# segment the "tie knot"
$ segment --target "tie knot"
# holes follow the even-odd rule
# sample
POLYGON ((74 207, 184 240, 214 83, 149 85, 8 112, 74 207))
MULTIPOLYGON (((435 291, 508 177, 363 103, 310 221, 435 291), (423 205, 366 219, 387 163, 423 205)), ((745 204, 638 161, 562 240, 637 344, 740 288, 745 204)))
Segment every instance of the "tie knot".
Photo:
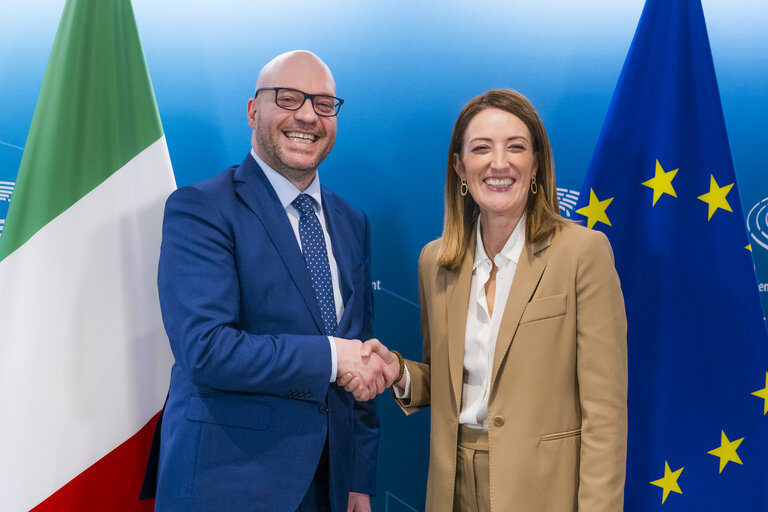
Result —
POLYGON ((291 203, 296 209, 302 217, 313 214, 315 212, 314 205, 314 200, 307 194, 301 194, 291 203))

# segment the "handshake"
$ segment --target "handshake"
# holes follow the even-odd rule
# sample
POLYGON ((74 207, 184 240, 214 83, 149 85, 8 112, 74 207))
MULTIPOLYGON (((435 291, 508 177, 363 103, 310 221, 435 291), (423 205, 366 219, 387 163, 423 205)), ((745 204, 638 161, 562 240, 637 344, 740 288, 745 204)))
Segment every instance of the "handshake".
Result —
POLYGON ((374 338, 363 343, 359 340, 354 340, 335 338, 337 357, 337 384, 353 394, 356 400, 361 401, 370 400, 391 386, 400 373, 400 359, 396 354, 390 351, 378 340, 374 338))

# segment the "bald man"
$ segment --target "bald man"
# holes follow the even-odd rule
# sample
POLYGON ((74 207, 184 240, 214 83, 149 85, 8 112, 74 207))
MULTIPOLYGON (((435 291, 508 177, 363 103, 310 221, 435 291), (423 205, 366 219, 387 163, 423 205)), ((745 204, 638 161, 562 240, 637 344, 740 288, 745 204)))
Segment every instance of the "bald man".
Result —
POLYGON ((279 55, 259 72, 255 95, 247 101, 247 120, 252 130, 251 149, 242 163, 200 183, 173 192, 166 205, 158 282, 164 323, 175 358, 162 425, 155 511, 314 511, 370 511, 369 496, 374 492, 379 420, 373 401, 359 402, 334 383, 337 377, 351 371, 365 381, 364 400, 381 392, 394 379, 378 356, 361 359, 361 341, 373 337, 369 229, 367 216, 321 185, 317 168, 334 146, 340 100, 330 70, 317 56, 302 50, 279 55))

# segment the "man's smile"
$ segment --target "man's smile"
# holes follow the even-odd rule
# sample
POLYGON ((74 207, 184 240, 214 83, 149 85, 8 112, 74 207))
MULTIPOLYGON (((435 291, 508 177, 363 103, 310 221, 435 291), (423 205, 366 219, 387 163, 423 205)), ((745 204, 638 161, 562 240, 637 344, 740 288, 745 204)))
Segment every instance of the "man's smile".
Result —
POLYGON ((312 143, 316 141, 318 137, 312 134, 294 131, 287 131, 283 132, 285 136, 295 142, 304 144, 308 144, 312 143))

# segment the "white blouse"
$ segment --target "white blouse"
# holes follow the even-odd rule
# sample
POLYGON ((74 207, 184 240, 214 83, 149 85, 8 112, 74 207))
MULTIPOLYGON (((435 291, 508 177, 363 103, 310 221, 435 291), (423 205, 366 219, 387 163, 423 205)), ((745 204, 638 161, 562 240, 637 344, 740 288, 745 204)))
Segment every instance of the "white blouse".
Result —
POLYGON ((484 249, 479 220, 477 224, 476 245, 466 324, 462 400, 459 422, 467 427, 488 429, 488 402, 496 341, 501 321, 516 269, 525 242, 525 215, 519 221, 503 248, 493 259, 497 269, 493 313, 489 314, 485 288, 491 274, 492 264, 484 249))
MULTIPOLYGON (((489 315, 485 292, 485 286, 488 281, 492 267, 490 259, 486 254, 483 246, 479 218, 477 225, 475 254, 465 335, 465 347, 461 410, 459 416, 459 422, 470 428, 488 429, 487 410, 494 351, 501 321, 517 266, 525 241, 525 215, 523 215, 502 249, 493 260, 497 269, 493 314, 489 315)), ((408 398, 410 394, 410 374, 406 365, 404 376, 405 381, 403 394, 394 387, 396 398, 408 398)))

